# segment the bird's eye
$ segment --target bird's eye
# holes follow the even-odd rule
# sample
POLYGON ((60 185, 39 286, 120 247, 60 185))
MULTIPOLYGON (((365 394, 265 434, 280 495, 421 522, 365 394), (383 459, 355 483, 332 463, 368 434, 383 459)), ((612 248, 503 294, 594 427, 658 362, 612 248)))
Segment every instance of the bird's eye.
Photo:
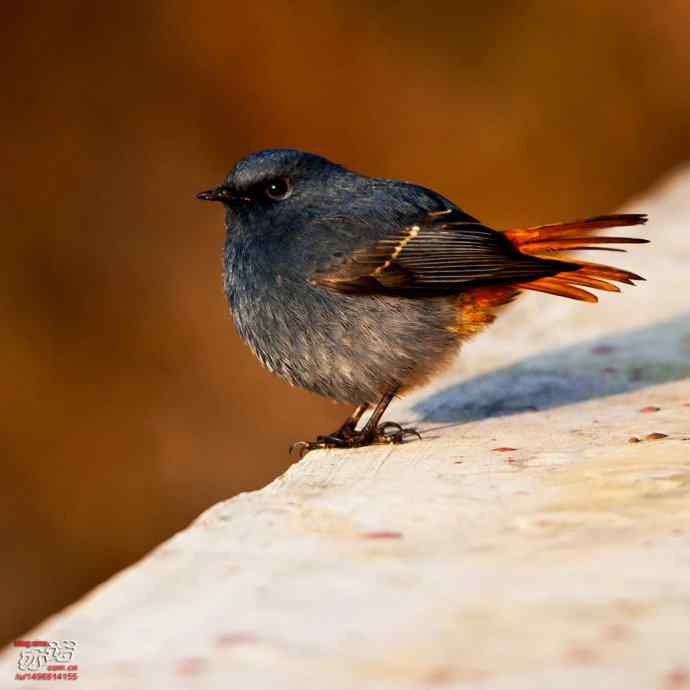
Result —
POLYGON ((268 197, 273 200, 283 200, 290 196, 292 192, 292 186, 289 179, 281 177, 282 178, 275 178, 268 181, 265 185, 265 192, 268 197))

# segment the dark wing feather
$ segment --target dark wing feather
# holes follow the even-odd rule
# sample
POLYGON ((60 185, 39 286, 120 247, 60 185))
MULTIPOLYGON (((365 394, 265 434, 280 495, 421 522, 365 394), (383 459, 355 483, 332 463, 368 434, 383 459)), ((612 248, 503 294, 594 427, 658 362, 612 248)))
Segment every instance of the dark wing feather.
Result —
POLYGON ((445 214, 430 214, 421 221, 395 230, 373 244, 354 250, 350 256, 311 276, 310 282, 339 292, 350 293, 437 294, 461 291, 471 286, 491 282, 523 282, 555 273, 562 262, 527 256, 516 251, 510 241, 502 234, 477 222, 455 220, 453 210, 445 214))

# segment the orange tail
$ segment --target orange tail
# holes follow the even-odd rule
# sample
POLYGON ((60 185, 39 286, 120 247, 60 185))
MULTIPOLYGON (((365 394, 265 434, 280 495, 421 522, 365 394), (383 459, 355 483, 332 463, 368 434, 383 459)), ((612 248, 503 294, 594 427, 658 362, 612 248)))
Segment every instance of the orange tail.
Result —
POLYGON ((589 218, 573 222, 545 225, 521 229, 504 230, 506 236, 520 253, 541 258, 565 261, 573 266, 572 270, 562 271, 553 275, 516 285, 521 288, 543 292, 588 302, 598 302, 597 297, 582 287, 617 292, 621 290, 608 280, 634 285, 633 281, 645 279, 629 271, 600 264, 591 263, 563 257, 559 252, 589 250, 626 251, 622 249, 600 246, 607 244, 632 244, 647 243, 647 239, 591 235, 593 231, 613 227, 639 225, 646 223, 648 217, 643 214, 617 214, 589 218))

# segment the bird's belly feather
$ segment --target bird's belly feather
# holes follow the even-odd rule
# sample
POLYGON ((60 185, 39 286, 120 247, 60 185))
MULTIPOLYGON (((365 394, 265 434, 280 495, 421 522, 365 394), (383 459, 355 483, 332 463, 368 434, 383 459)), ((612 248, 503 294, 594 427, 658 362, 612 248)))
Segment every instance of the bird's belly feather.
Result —
POLYGON ((376 402, 383 392, 393 387, 410 387, 446 362, 457 349, 460 340, 450 327, 457 321, 453 298, 410 299, 397 297, 343 295, 309 285, 306 280, 291 279, 276 275, 271 278, 245 275, 237 279, 244 267, 236 265, 229 270, 226 263, 225 291, 237 330, 263 365, 292 384, 336 400, 356 404, 376 402))

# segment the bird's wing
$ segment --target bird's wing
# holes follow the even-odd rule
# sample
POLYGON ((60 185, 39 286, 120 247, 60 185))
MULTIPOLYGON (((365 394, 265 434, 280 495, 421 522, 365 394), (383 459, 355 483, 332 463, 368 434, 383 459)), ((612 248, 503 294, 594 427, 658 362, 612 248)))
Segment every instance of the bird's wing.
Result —
POLYGON ((356 249, 349 255, 334 262, 325 269, 314 273, 309 277, 312 284, 345 293, 431 294, 459 292, 473 285, 494 282, 523 282, 554 273, 554 262, 526 256, 519 253, 505 235, 477 222, 469 222, 458 212, 451 209, 444 212, 431 213, 419 221, 393 230, 373 244, 356 249))

